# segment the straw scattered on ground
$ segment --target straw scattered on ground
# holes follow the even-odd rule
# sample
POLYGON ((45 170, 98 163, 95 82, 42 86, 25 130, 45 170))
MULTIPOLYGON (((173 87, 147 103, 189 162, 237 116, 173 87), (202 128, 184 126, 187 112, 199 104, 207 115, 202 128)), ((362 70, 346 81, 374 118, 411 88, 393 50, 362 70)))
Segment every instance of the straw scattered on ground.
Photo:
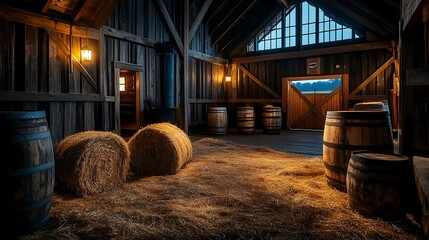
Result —
POLYGON ((307 158, 299 155, 276 151, 263 147, 255 147, 209 138, 204 138, 193 143, 194 155, 190 162, 177 175, 146 177, 132 177, 118 190, 85 199, 56 194, 53 199, 52 216, 48 225, 40 231, 23 239, 190 239, 417 239, 422 236, 416 222, 409 220, 390 222, 362 217, 349 208, 347 194, 329 188, 326 184, 322 157, 307 158))

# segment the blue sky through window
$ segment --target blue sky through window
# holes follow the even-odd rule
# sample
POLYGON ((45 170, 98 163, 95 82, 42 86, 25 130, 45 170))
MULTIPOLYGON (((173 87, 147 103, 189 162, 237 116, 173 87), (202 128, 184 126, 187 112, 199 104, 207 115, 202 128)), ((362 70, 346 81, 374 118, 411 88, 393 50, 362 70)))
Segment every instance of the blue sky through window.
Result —
POLYGON ((279 13, 247 46, 247 51, 259 51, 273 49, 295 47, 299 43, 302 45, 310 45, 347 40, 361 38, 362 35, 344 24, 338 19, 334 19, 322 9, 317 6, 313 6, 306 1, 303 1, 296 4, 301 4, 301 17, 299 20, 298 18, 296 5, 279 13), (299 24, 301 31, 301 35, 297 35, 297 28, 299 24))

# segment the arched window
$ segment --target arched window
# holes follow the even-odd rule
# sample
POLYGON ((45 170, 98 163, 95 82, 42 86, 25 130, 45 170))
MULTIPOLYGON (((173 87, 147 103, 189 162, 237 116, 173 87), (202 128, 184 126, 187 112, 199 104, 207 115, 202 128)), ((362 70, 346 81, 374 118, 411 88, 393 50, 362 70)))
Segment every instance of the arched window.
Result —
POLYGON ((362 34, 348 26, 339 19, 328 13, 320 7, 312 5, 306 1, 302 1, 291 7, 280 12, 276 16, 255 38, 248 43, 246 51, 251 52, 275 49, 284 48, 291 48, 301 46, 322 44, 330 42, 337 42, 348 40, 361 38, 362 34), (300 14, 296 14, 298 10, 300 14))

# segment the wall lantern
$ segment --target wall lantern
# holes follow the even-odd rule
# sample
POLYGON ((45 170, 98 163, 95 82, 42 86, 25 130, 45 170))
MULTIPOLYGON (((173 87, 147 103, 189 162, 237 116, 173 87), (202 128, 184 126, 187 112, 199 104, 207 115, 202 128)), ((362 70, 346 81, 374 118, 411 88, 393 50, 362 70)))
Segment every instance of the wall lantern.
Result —
POLYGON ((231 82, 231 75, 229 74, 228 73, 225 77, 225 81, 227 82, 231 82))
POLYGON ((81 49, 81 58, 83 62, 88 62, 92 60, 92 50, 86 46, 81 49))

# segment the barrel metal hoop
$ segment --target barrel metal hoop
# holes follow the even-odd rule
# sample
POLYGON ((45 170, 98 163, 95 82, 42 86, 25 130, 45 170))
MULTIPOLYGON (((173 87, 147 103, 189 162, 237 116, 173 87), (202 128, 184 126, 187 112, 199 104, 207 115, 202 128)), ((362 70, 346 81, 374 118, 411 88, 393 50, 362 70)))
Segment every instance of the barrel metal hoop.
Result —
MULTIPOLYGON (((348 177, 350 177, 356 180, 358 180, 367 184, 373 184, 386 186, 397 185, 406 185, 406 181, 404 184, 404 180, 403 178, 393 179, 389 179, 388 181, 382 178, 383 179, 377 179, 368 177, 368 173, 367 173, 366 178, 361 174, 356 174, 352 172, 348 171, 347 173, 348 177)), ((380 174, 377 174, 377 176, 380 176, 381 172, 380 174)))
POLYGON ((369 150, 393 150, 393 146, 391 145, 383 145, 371 146, 353 145, 338 144, 329 142, 323 141, 323 146, 324 144, 327 148, 328 147, 336 149, 340 149, 347 150, 345 149, 354 150, 364 150, 362 149, 369 150))
POLYGON ((350 122, 352 123, 344 122, 340 123, 332 122, 327 122, 324 124, 328 126, 345 127, 355 127, 353 126, 362 127, 390 127, 390 123, 387 121, 382 120, 384 121, 380 122, 373 122, 365 123, 359 122, 361 123, 356 123, 350 122))
MULTIPOLYGON (((43 131, 45 132, 41 132, 22 134, 15 134, 8 136, 7 142, 9 143, 14 142, 12 143, 26 142, 30 141, 43 139, 51 137, 50 131, 43 131)), ((0 141, 0 142, 4 142, 5 141, 0 141)))
POLYGON ((332 112, 328 111, 326 117, 328 119, 332 119, 359 120, 371 120, 384 119, 389 116, 388 112, 384 111, 366 111, 366 113, 371 113, 369 114, 364 114, 360 111, 337 112, 334 111, 332 112))
POLYGON ((55 162, 54 161, 50 161, 36 166, 9 171, 1 173, 0 177, 7 177, 20 176, 27 175, 42 171, 46 170, 55 166, 55 162))
POLYGON ((346 168, 342 168, 335 166, 329 165, 325 163, 324 164, 325 168, 331 171, 339 173, 343 173, 345 174, 347 173, 347 169, 346 168))
POLYGON ((33 119, 42 118, 46 118, 45 112, 43 111, 34 111, 30 112, 0 112, 3 113, 7 113, 5 114, 0 114, 0 119, 16 120, 21 119, 33 119))
POLYGON ((53 193, 50 193, 49 195, 42 199, 38 201, 35 201, 23 206, 14 209, 10 209, 7 211, 18 214, 23 214, 47 204, 52 200, 53 193))
POLYGON ((44 226, 46 225, 49 220, 51 213, 50 215, 50 211, 47 211, 47 213, 43 215, 34 222, 34 224, 27 226, 23 226, 20 230, 27 233, 31 233, 36 231, 36 230, 40 229, 44 226))

